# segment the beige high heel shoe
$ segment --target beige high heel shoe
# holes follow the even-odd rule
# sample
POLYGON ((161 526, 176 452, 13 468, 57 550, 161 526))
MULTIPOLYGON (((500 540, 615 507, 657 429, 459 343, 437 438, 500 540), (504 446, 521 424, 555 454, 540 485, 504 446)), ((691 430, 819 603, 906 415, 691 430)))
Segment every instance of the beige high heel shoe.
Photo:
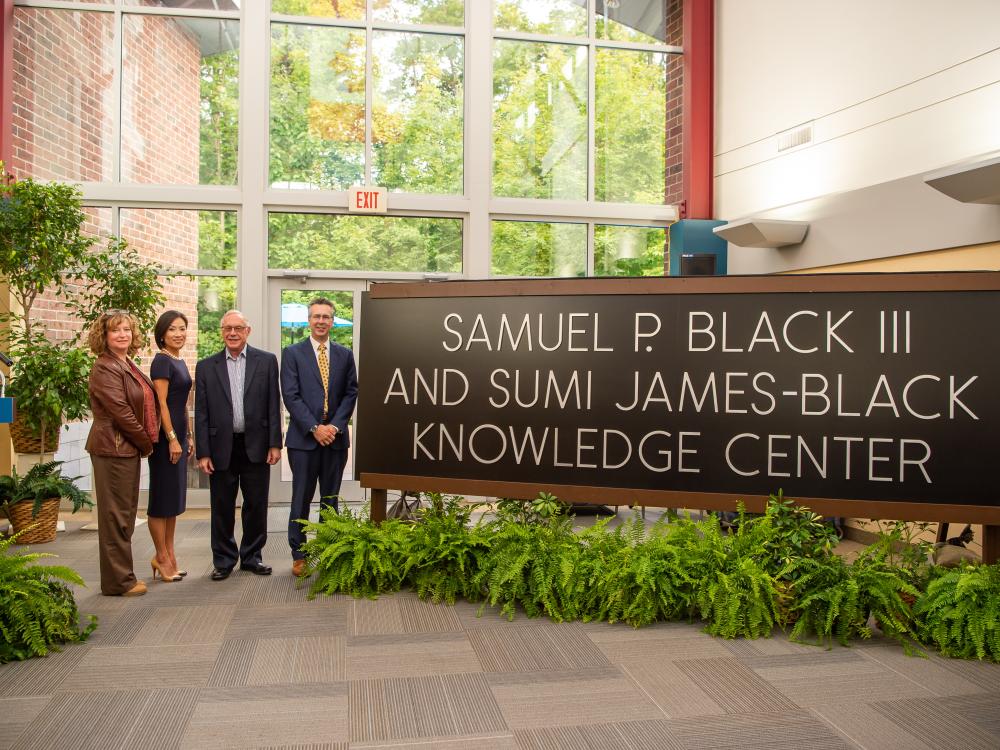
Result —
POLYGON ((180 575, 166 576, 164 575, 156 558, 152 558, 150 562, 153 573, 153 579, 155 580, 158 573, 162 582, 174 582, 182 580, 182 576, 180 575))

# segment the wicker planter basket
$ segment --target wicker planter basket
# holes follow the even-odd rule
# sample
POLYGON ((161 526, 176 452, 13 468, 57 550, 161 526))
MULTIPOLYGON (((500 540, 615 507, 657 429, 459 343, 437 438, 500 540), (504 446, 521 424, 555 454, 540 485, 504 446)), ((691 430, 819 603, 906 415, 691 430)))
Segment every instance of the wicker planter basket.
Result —
POLYGON ((58 450, 61 430, 59 426, 46 430, 46 441, 44 452, 41 443, 41 437, 28 428, 20 418, 15 418, 10 425, 10 431, 14 452, 22 454, 54 453, 58 450))
POLYGON ((32 517, 33 501, 20 502, 10 506, 8 513, 14 534, 37 523, 33 528, 18 538, 17 544, 36 544, 52 542, 56 539, 56 531, 60 502, 60 498, 52 498, 43 501, 37 517, 32 517))

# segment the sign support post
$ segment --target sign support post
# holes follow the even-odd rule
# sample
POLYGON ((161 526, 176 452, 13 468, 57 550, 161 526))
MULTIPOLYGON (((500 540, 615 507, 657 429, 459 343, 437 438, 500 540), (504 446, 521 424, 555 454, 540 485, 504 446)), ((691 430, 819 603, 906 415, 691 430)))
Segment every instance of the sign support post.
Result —
POLYGON ((386 519, 387 507, 387 490, 383 488, 371 488, 371 499, 370 518, 375 524, 379 524, 386 519))
POLYGON ((996 525, 984 525, 983 530, 982 553, 982 559, 985 564, 993 564, 1000 561, 1000 526, 996 525))

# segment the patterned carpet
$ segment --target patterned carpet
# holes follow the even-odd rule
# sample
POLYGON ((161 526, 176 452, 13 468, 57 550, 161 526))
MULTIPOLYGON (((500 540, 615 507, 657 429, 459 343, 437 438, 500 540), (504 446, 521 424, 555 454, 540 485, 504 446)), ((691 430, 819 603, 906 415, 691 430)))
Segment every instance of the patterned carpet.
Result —
MULTIPOLYGON (((178 556, 191 574, 180 584, 151 583, 148 566, 136 565, 151 591, 141 599, 104 598, 97 593, 97 535, 75 524, 45 549, 79 570, 91 586, 78 595, 82 612, 98 614, 102 623, 90 641, 44 659, 0 666, 0 748, 344 748, 385 747, 456 750, 619 748, 823 748, 1000 748, 1000 665, 906 657, 898 646, 878 640, 830 651, 794 644, 779 634, 767 640, 728 642, 706 635, 694 624, 666 624, 638 630, 619 624, 560 624, 520 617, 511 623, 465 602, 451 608, 423 603, 407 592, 373 601, 336 597, 309 601, 291 578, 280 508, 275 508, 264 560, 276 568, 270 578, 237 571, 228 581, 212 582, 207 520, 178 522, 178 556)), ((147 530, 139 528, 133 541, 137 562, 153 555, 147 530)))

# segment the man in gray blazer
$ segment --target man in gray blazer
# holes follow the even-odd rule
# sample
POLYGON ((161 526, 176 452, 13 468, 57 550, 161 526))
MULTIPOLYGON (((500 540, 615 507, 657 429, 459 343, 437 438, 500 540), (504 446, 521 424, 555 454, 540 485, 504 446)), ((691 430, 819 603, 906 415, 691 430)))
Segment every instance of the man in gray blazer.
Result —
POLYGON ((238 560, 242 569, 261 575, 270 575, 271 567, 263 564, 261 553, 267 539, 267 511, 270 467, 280 460, 282 442, 277 359, 273 354, 251 347, 247 343, 252 327, 240 311, 230 309, 221 319, 221 328, 225 349, 198 362, 195 373, 195 419, 196 453, 201 470, 210 476, 211 536, 214 569, 211 576, 214 581, 228 578, 238 560), (242 491, 242 538, 238 549, 234 538, 235 504, 238 490, 242 491))
POLYGON ((304 555, 300 548, 305 538, 300 520, 307 519, 318 481, 321 505, 336 508, 350 440, 348 423, 356 404, 358 389, 355 361, 350 350, 332 341, 329 334, 334 322, 334 304, 328 299, 319 296, 309 304, 310 337, 284 349, 281 363, 281 393, 290 418, 286 440, 289 462, 293 475, 292 497, 288 534, 293 562, 293 574, 300 577, 304 570, 304 555))

